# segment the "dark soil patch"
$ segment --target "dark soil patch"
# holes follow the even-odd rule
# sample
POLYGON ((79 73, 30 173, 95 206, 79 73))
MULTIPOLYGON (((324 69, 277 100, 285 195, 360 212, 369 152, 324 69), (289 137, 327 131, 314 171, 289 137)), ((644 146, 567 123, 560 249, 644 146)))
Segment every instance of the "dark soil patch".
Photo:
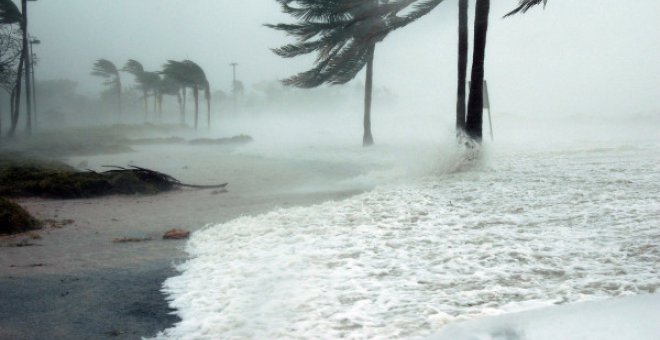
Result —
POLYGON ((21 207, 17 204, 0 197, 0 234, 13 234, 20 233, 31 230, 38 229, 40 225, 40 223, 21 207))

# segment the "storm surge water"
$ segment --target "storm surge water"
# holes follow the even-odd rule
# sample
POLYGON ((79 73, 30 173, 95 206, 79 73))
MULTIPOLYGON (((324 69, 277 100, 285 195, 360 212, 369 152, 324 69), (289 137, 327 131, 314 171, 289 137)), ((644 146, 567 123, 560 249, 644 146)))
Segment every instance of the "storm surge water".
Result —
POLYGON ((160 334, 159 338, 194 339, 355 338, 417 338, 432 335, 451 322, 549 305, 653 293, 660 287, 660 209, 660 143, 652 138, 650 142, 578 144, 563 148, 488 147, 480 161, 467 161, 459 156, 449 156, 429 171, 390 182, 383 181, 371 191, 344 200, 305 207, 282 209, 209 227, 193 235, 186 248, 192 258, 179 267, 181 274, 166 281, 164 289, 182 321, 160 334))

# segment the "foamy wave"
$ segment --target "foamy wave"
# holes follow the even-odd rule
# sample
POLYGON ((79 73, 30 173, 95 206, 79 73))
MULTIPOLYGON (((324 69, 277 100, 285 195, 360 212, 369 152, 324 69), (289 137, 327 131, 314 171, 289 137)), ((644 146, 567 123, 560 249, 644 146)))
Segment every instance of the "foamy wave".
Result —
POLYGON ((653 292, 660 288, 660 233, 659 229, 660 167, 655 157, 658 149, 633 149, 614 152, 516 155, 498 158, 490 164, 407 183, 388 186, 339 202, 329 202, 312 207, 277 210, 264 215, 240 218, 225 224, 213 226, 194 234, 187 247, 192 259, 180 267, 181 275, 167 280, 164 289, 183 321, 158 336, 162 338, 190 339, 241 338, 413 338, 427 336, 452 321, 506 312, 517 308, 653 292))

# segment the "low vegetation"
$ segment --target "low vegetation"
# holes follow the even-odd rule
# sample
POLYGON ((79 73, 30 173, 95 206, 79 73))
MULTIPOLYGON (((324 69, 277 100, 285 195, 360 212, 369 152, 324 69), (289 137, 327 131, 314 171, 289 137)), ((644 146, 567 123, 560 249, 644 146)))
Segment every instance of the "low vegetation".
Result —
POLYGON ((0 235, 14 234, 36 229, 40 228, 40 223, 21 207, 19 205, 4 198, 0 197, 0 235))

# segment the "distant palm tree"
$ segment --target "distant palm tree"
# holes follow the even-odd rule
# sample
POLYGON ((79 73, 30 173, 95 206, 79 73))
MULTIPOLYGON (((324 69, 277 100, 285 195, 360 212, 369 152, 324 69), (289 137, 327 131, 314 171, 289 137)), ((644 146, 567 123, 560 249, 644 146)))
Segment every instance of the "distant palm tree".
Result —
POLYGON ((104 85, 111 86, 112 90, 115 94, 117 98, 118 110, 120 115, 122 111, 121 92, 121 81, 119 71, 115 65, 110 61, 106 59, 99 59, 94 63, 92 71, 92 75, 101 77, 105 79, 104 85))
POLYGON ((209 128, 211 127, 210 106, 211 95, 210 92, 210 85, 202 68, 197 64, 190 60, 178 61, 169 60, 163 67, 162 74, 175 80, 181 84, 184 92, 184 99, 185 97, 185 88, 188 87, 192 88, 195 102, 195 129, 198 129, 199 111, 199 91, 200 89, 204 90, 205 98, 207 102, 207 124, 209 128))
POLYGON ((145 116, 146 121, 148 118, 148 100, 150 91, 154 97, 154 113, 157 113, 158 97, 158 91, 161 79, 158 73, 154 72, 147 72, 139 61, 131 59, 125 64, 122 70, 131 74, 135 77, 135 81, 138 83, 138 87, 143 93, 145 116))
POLYGON ((177 100, 181 117, 181 124, 185 123, 184 119, 184 113, 182 105, 182 97, 180 91, 182 87, 181 83, 175 79, 169 76, 165 75, 162 79, 160 83, 160 87, 158 93, 158 99, 159 115, 162 115, 162 100, 164 95, 177 96, 177 100))

